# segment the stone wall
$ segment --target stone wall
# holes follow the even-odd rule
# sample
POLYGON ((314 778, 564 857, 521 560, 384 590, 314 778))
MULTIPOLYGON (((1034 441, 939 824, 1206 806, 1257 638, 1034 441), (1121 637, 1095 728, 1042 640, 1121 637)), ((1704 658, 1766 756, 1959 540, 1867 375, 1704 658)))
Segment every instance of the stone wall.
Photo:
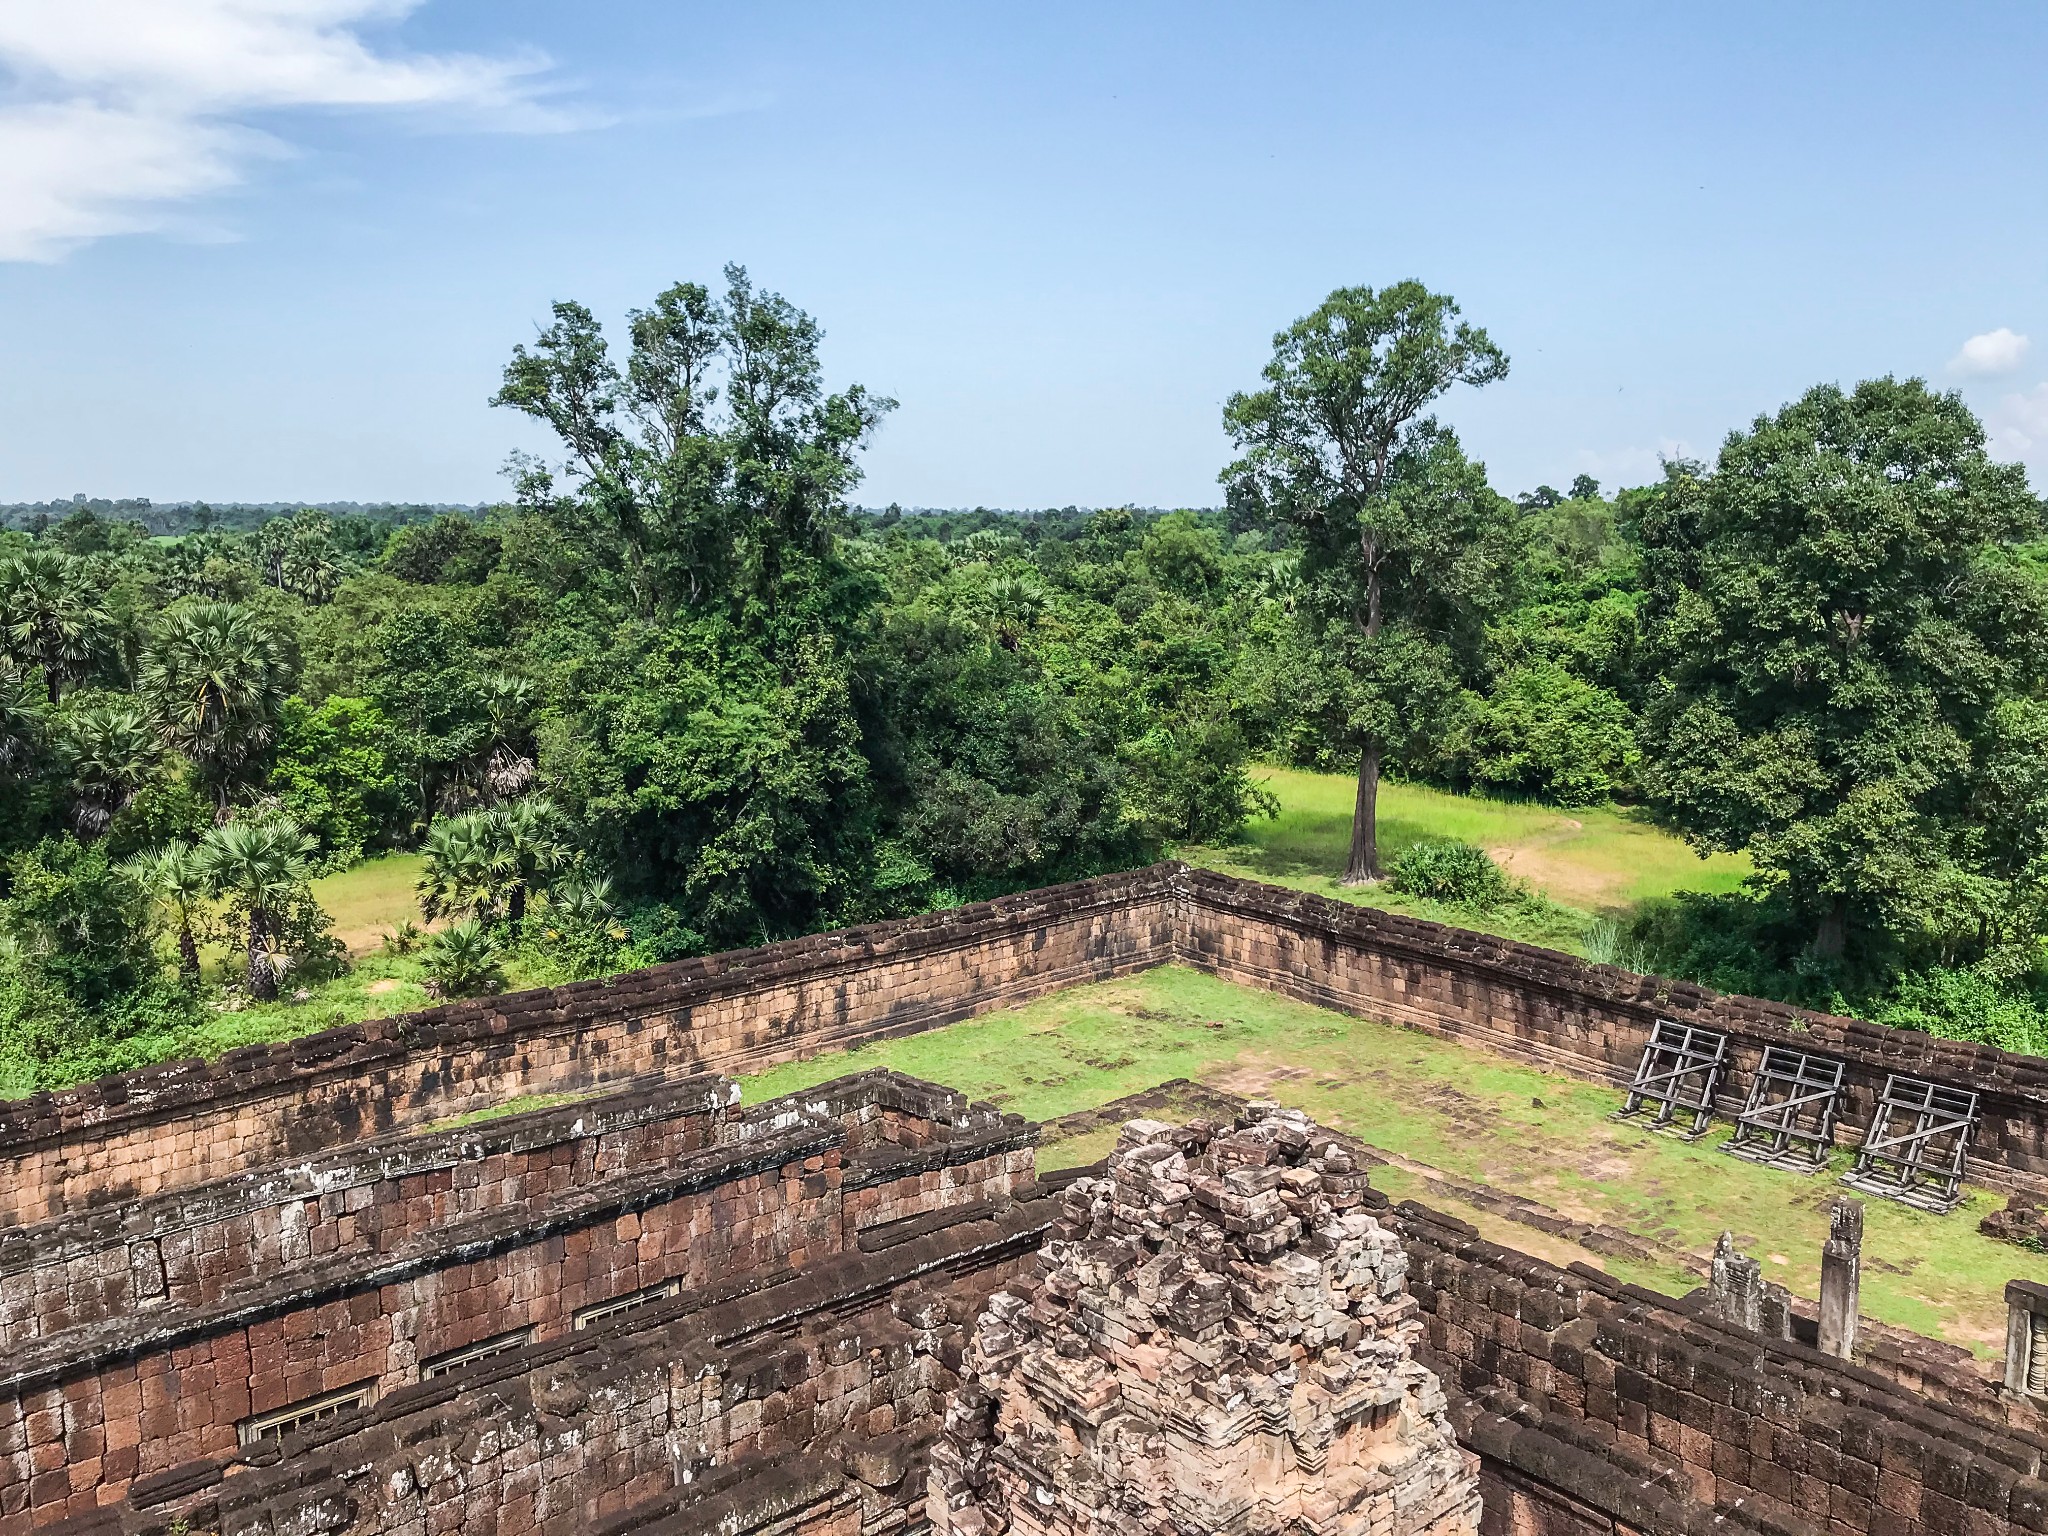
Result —
POLYGON ((393 1394, 370 1409, 296 1435, 280 1446, 187 1465, 136 1485, 129 1500, 64 1522, 68 1536, 168 1536, 191 1530, 250 1536, 347 1531, 352 1536, 416 1536, 458 1530, 499 1536, 773 1532, 773 1536, 842 1536, 899 1529, 922 1496, 922 1459, 961 1356, 962 1321, 1031 1254, 1057 1210, 1054 1198, 1024 1199, 998 1215, 953 1222, 922 1237, 794 1278, 766 1279, 731 1300, 693 1296, 393 1394))
POLYGON ((576 1333, 581 1310, 668 1285, 702 1298, 734 1284, 748 1290, 837 1259, 893 1225, 941 1210, 989 1211, 1030 1181, 1033 1127, 930 1085, 878 1071, 838 1081, 808 1095, 741 1110, 726 1079, 698 1078, 458 1130, 400 1137, 9 1234, 8 1323, 17 1336, 0 1362, 0 1518, 89 1507, 181 1464, 235 1453, 240 1422, 338 1391, 366 1387, 377 1400, 420 1380, 439 1356, 518 1333, 529 1346, 576 1333))
POLYGON ((1405 1201, 1392 1215, 1413 1259, 1409 1285, 1427 1317, 1427 1358, 1458 1397, 1460 1440, 1487 1461, 1487 1536, 1586 1536, 1590 1533, 1754 1529, 1790 1536, 1969 1536, 2048 1531, 2047 1443, 2036 1408, 2002 1399, 1989 1382, 1933 1400, 1879 1371, 1717 1323, 1684 1301, 1618 1282, 1584 1265, 1565 1270, 1483 1240, 1465 1224, 1405 1201))
POLYGON ((935 1027, 1058 989, 1175 960, 1319 1005, 1416 1028, 1580 1077, 1618 1083, 1628 1076, 1656 1018, 1691 1021, 1730 1033, 1736 1049, 1725 1095, 1737 1103, 1766 1044, 1832 1053, 1850 1064, 1844 1138, 1866 1121, 1887 1072, 1907 1073, 1979 1090, 1984 1110, 1970 1173, 1985 1184, 2048 1192, 2048 1063, 1586 963, 1552 951, 1175 865, 1165 865, 958 909, 555 989, 483 1000, 230 1053, 214 1063, 178 1063, 0 1106, 0 1228, 214 1181, 273 1158, 307 1156, 499 1104, 518 1095, 584 1092, 654 1074, 747 1071, 866 1039, 935 1027))
POLYGON ((2048 1190, 2048 1061, 1745 997, 1721 994, 1693 984, 1597 966, 1557 952, 1204 871, 1191 870, 1175 956, 1212 974, 1336 1010, 1409 1027, 1578 1077, 1618 1084, 1630 1077, 1656 1020, 1667 1017, 1729 1034, 1734 1060, 1722 1093, 1728 1106, 1738 1106, 1767 1044, 1833 1055, 1847 1062, 1847 1093, 1839 1140, 1853 1147, 1888 1073, 1912 1075, 1979 1091, 1984 1116, 1973 1143, 1970 1177, 1998 1187, 2048 1190))
POLYGON ((325 1032, 283 1045, 242 1047, 211 1063, 180 1062, 0 1106, 0 1226, 34 1221, 222 1178, 272 1159, 306 1155, 500 1104, 520 1094, 555 1094, 698 1070, 740 1073, 866 1039, 935 1027, 1064 987, 1157 965, 1173 954, 1175 867, 1161 866, 938 913, 653 968, 602 981, 478 1000, 325 1032))

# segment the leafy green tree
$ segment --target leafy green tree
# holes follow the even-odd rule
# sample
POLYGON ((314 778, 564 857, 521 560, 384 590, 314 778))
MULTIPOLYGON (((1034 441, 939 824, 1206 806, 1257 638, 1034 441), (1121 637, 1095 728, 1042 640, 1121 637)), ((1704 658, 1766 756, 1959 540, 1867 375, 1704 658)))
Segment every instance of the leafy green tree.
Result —
POLYGON ((156 971, 152 929, 143 892, 131 875, 108 859, 105 848, 65 837, 48 840, 17 856, 10 865, 10 897, 0 905, 0 927, 37 978, 87 1008, 104 1005, 145 983, 156 971))
POLYGON ((1317 689, 1312 711, 1357 751, 1360 769, 1346 884, 1379 879, 1376 808, 1382 757, 1416 731, 1429 729, 1454 688, 1441 633, 1446 621, 1482 607, 1498 577, 1504 512, 1479 467, 1466 461, 1453 436, 1421 413, 1456 383, 1481 386, 1505 376, 1508 359, 1483 331, 1461 321, 1456 303, 1410 280, 1383 289, 1339 288, 1315 311, 1276 336, 1263 390, 1230 397, 1224 423, 1242 455, 1222 473, 1234 497, 1292 525, 1304 544, 1313 661, 1301 675, 1317 689))
POLYGON ((729 266, 722 300, 699 284, 677 283, 628 318, 632 351, 621 369, 593 315, 580 304, 563 302, 532 348, 517 346, 494 403, 531 415, 551 427, 570 456, 564 470, 574 495, 556 498, 551 477, 535 471, 524 492, 580 540, 595 560, 618 570, 633 609, 646 618, 678 607, 719 612, 752 633, 798 634, 830 615, 844 600, 836 536, 859 473, 856 456, 894 403, 856 386, 830 395, 823 389, 819 326, 777 294, 755 291, 742 267, 729 266))
POLYGON ((209 915, 216 888, 212 862, 193 844, 174 840, 124 862, 122 867, 156 905, 176 931, 181 978, 190 986, 196 986, 202 977, 197 934, 209 915))
POLYGON ((1569 492, 1569 499, 1576 501, 1591 501, 1599 498, 1601 489, 1600 482, 1589 474, 1581 473, 1573 479, 1569 492))
POLYGON ((319 838, 326 864, 341 868, 359 858, 371 846, 397 837, 410 821, 410 787, 400 773, 400 745, 389 722, 373 701, 334 695, 315 706, 296 696, 285 699, 279 707, 276 747, 267 785, 287 814, 319 838))
POLYGON ((1855 925, 1903 926, 1918 903, 1982 870, 1983 815, 1972 800, 2003 701, 2040 688, 2045 590, 2016 557, 2017 544, 2040 536, 2043 515, 2019 467, 1990 459, 1981 426, 1957 396, 1887 377, 1844 390, 1823 385, 1726 440, 1714 470, 1678 464, 1641 514, 1651 648, 1661 673, 1643 720, 1647 783, 1698 848, 1746 850, 1812 925, 1814 955, 1838 960, 1855 925))
POLYGON ((855 898, 873 833, 875 786, 847 661, 827 635, 772 656, 720 620, 633 627, 567 669, 553 686, 572 706, 541 727, 540 779, 585 836, 586 845, 635 897, 680 904, 691 927, 715 943, 738 944, 813 930, 855 898))
POLYGON ((166 743, 191 761, 214 796, 217 817, 224 821, 237 793, 260 776, 275 733, 277 715, 291 685, 287 648, 271 625, 252 609, 233 604, 201 603, 177 608, 167 614, 145 653, 140 683, 166 743))
POLYGON ((18 667, 41 669, 49 703, 56 704, 64 690, 89 676, 112 654, 115 622, 91 582, 85 562, 54 549, 37 547, 0 561, 0 651, 18 667))
POLYGON ((278 992, 278 972, 271 956, 271 944, 287 936, 286 914, 305 893, 312 874, 312 860, 318 849, 318 840, 284 816, 275 815, 227 822, 212 829, 200 844, 200 856, 211 883, 241 911, 246 945, 246 986, 251 998, 273 1000, 278 992))
POLYGON ((155 772, 162 750, 143 710, 125 698, 105 698, 81 707, 69 708, 57 718, 56 752, 71 786, 71 821, 82 839, 90 841, 105 833, 116 816, 125 809, 155 772))
POLYGON ((1597 804, 1631 787, 1638 756, 1635 716, 1615 694, 1577 677, 1556 662, 1544 661, 1510 670, 1477 705, 1470 748, 1472 780, 1486 788, 1534 796, 1569 806, 1597 804))
POLYGON ((463 765, 488 756, 492 730, 490 704, 483 681, 487 669, 456 624, 438 612, 407 607, 394 613, 380 626, 369 696, 395 729, 401 768, 412 780, 414 806, 422 812, 457 806, 467 798, 459 789, 451 795, 448 788, 459 779, 463 765))
POLYGON ((499 562, 501 551, 500 537, 481 528, 472 519, 460 513, 446 513, 426 523, 409 525, 396 531, 380 556, 381 567, 405 582, 421 585, 476 586, 486 580, 499 562))

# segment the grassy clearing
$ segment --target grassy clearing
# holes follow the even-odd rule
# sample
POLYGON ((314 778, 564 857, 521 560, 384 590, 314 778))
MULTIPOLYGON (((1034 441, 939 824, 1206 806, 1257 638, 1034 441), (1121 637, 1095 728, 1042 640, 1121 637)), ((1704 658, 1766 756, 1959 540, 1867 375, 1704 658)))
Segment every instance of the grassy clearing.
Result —
MULTIPOLYGON (((746 1100, 756 1102, 852 1071, 882 1064, 955 1087, 1039 1121, 1090 1108, 1178 1077, 1297 1105, 1331 1126, 1454 1178, 1525 1196, 1575 1219, 1604 1223, 1703 1260, 1724 1228, 1763 1262, 1769 1277, 1814 1298, 1829 1203, 1839 1189, 1830 1175, 1802 1178, 1734 1160, 1718 1152, 1719 1136, 1691 1146, 1609 1119, 1619 1095, 1397 1028, 1349 1018, 1171 966, 1123 980, 1079 989, 951 1027, 794 1063, 742 1080, 746 1100)), ((1961 1210, 1940 1219, 1877 1200, 1868 1203, 1863 1302, 1865 1314, 1996 1357, 2004 1341, 2003 1285, 2016 1275, 2048 1282, 2048 1260, 1984 1238, 1974 1228, 1997 1198, 1979 1190, 1961 1210)), ((1612 1272, 1672 1292, 1697 1284, 1684 1270, 1610 1260, 1420 1190, 1420 1177, 1400 1169, 1376 1169, 1377 1186, 1452 1211, 1511 1246, 1557 1259, 1585 1258, 1612 1272)), ((1099 1131, 1094 1145, 1047 1148, 1048 1167, 1089 1161, 1107 1148, 1099 1131)))
MULTIPOLYGON (((1703 860, 1682 841, 1631 809, 1608 807, 1576 810, 1458 795, 1419 786, 1383 783, 1378 803, 1382 858, 1420 841, 1453 840, 1485 847, 1503 867, 1556 902, 1588 915, 1618 913, 1639 902, 1686 890, 1733 891, 1751 870, 1746 858, 1719 854, 1703 860)), ((1441 920, 1557 947, 1576 948, 1578 935, 1569 919, 1529 917, 1510 910, 1489 918, 1447 909, 1382 888, 1355 891, 1338 884, 1348 848, 1356 782, 1350 777, 1273 767, 1262 778, 1281 803, 1279 816, 1250 824, 1243 842, 1224 848, 1188 848, 1182 856, 1201 866, 1341 899, 1441 920)))
POLYGON ((333 921, 336 934, 354 955, 377 948, 383 935, 406 921, 421 922, 414 889, 424 861, 416 853, 393 853, 369 859, 349 869, 314 881, 311 887, 316 900, 333 921))

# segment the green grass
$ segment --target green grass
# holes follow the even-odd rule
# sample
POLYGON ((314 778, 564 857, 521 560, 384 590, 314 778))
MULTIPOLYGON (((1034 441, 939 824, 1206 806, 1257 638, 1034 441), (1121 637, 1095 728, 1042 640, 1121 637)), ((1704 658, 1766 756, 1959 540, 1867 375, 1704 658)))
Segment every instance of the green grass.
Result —
POLYGON ((1385 887, 1347 888, 1338 883, 1349 847, 1355 778, 1283 768, 1261 770, 1261 779, 1280 801, 1279 816, 1250 823, 1242 841, 1228 847, 1190 847, 1181 855, 1196 865, 1323 895, 1564 948, 1577 948, 1592 916, 1620 914, 1639 902, 1683 891, 1734 891, 1752 868, 1743 856, 1715 855, 1703 860, 1679 838, 1630 808, 1567 809, 1454 794, 1426 787, 1382 782, 1378 801, 1381 860, 1417 842, 1447 839, 1486 848, 1505 869, 1571 913, 1510 909, 1482 915, 1409 897, 1385 887))
MULTIPOLYGON (((1767 1276, 1808 1297, 1817 1296, 1819 1256, 1837 1186, 1830 1174, 1805 1179, 1732 1159, 1717 1151, 1720 1135, 1688 1145, 1609 1118, 1620 1095, 1397 1028, 1341 1015, 1167 966, 1120 981, 1082 988, 950 1027, 793 1063, 741 1080, 746 1101, 758 1102, 852 1071, 885 1065, 948 1085, 1040 1121, 1085 1109, 1179 1078, 1298 1105, 1324 1123, 1457 1179, 1525 1196, 1577 1220, 1607 1224, 1703 1260, 1724 1228, 1763 1263, 1767 1276)), ((1980 1236, 1975 1223, 1999 1201, 1975 1190, 1962 1210, 1937 1218, 1883 1201, 1867 1202, 1863 1310, 1871 1316, 1996 1357, 2003 1345, 2005 1281, 2017 1275, 2048 1282, 2048 1260, 1980 1236)), ((1679 1265, 1633 1264, 1593 1255, 1528 1228, 1425 1194, 1416 1197, 1471 1220, 1495 1240, 1560 1261, 1581 1258, 1669 1293, 1697 1284, 1679 1265)), ((1097 1131, 1089 1145, 1047 1148, 1048 1167, 1092 1160, 1112 1139, 1097 1131)), ((1376 1168, 1375 1184, 1398 1198, 1420 1190, 1420 1175, 1376 1168)))
POLYGON ((464 1128, 516 1115, 582 1101, 598 1096, 608 1090, 602 1088, 571 1092, 521 1095, 498 1104, 431 1122, 420 1129, 420 1134, 424 1134, 464 1128))
POLYGON ((333 921, 335 932, 354 954, 376 948, 382 935, 407 921, 421 921, 414 890, 423 862, 417 853, 393 853, 369 859, 349 869, 314 881, 312 887, 316 900, 333 921))

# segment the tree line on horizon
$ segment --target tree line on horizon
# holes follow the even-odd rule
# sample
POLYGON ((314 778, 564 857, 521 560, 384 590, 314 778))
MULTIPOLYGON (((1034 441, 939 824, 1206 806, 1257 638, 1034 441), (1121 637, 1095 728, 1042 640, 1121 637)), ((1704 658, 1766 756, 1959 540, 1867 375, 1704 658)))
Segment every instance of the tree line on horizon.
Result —
POLYGON ((858 457, 894 402, 825 385, 816 321, 731 268, 723 290, 679 283, 630 316, 622 350, 573 302, 509 361, 495 403, 546 423, 562 458, 520 461, 510 502, 411 521, 310 511, 167 538, 85 505, 0 545, 0 1052, 30 1085, 147 1059, 202 1015, 343 965, 309 880, 390 848, 423 851, 422 915, 456 923, 431 943, 449 993, 500 985, 504 956, 564 979, 956 903, 1150 861, 1180 844, 1227 842, 1272 805, 1253 771, 1261 760, 1347 771, 1360 786, 1347 879, 1380 878, 1374 804, 1381 775, 1568 805, 1636 801, 1702 848, 1746 850, 1760 873, 1739 897, 1686 899, 1637 915, 1632 951, 1679 975, 2006 1041, 2036 1038, 2048 823, 2040 504, 1959 400, 1907 379, 1819 389, 1730 435, 1715 464, 1674 462, 1653 487, 1500 495, 1430 405, 1506 372, 1504 352, 1421 284, 1341 290, 1277 338, 1262 380, 1228 402, 1224 506, 1206 511, 857 512, 858 457), (211 980, 198 974, 202 941, 236 957, 211 980))

